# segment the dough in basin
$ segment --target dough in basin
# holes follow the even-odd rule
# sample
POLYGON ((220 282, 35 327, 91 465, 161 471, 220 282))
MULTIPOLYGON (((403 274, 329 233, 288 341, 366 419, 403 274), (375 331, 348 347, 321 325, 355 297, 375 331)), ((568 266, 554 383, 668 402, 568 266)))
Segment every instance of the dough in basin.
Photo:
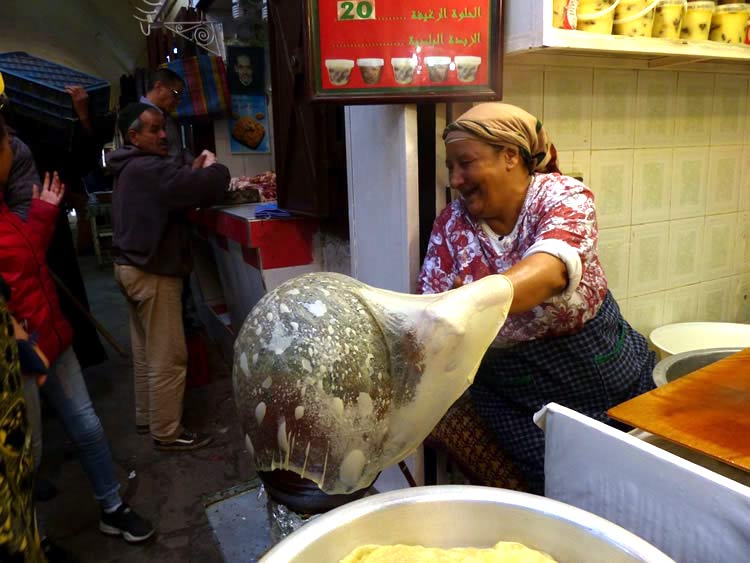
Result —
POLYGON ((475 548, 469 547, 446 549, 401 545, 384 546, 368 545, 358 547, 339 563, 555 563, 554 559, 539 551, 534 550, 516 542, 500 542, 491 548, 475 548))

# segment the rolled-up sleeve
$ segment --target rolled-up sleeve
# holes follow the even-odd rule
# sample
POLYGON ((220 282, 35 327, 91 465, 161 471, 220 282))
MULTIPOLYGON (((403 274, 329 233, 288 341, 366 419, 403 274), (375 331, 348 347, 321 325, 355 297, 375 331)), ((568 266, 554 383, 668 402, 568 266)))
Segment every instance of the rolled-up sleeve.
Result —
POLYGON ((547 201, 536 231, 537 236, 535 242, 525 251, 523 258, 541 252, 558 257, 566 265, 568 284, 562 295, 571 296, 581 283, 584 268, 588 261, 594 258, 597 236, 596 216, 593 195, 584 185, 578 183, 568 190, 547 201))

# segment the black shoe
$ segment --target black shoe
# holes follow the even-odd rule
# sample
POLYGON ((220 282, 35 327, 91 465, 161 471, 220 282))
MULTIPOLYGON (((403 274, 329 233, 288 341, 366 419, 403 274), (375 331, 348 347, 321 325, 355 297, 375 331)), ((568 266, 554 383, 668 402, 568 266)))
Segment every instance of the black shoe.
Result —
POLYGON ((137 434, 141 435, 145 435, 150 433, 150 428, 148 424, 144 424, 146 425, 136 425, 136 430, 137 434))
POLYGON ((111 513, 102 512, 99 527, 100 531, 109 535, 121 535, 128 543, 137 543, 145 541, 155 534, 155 530, 151 523, 133 511, 127 504, 123 503, 117 510, 111 513))
POLYGON ((209 444, 213 441, 213 437, 208 434, 191 432, 184 429, 182 433, 176 440, 169 442, 154 439, 154 446, 157 450, 166 451, 185 451, 197 449, 205 446, 209 444))
POLYGON ((40 545, 48 563, 79 563, 79 560, 70 552, 49 540, 49 538, 45 537, 41 539, 40 545))

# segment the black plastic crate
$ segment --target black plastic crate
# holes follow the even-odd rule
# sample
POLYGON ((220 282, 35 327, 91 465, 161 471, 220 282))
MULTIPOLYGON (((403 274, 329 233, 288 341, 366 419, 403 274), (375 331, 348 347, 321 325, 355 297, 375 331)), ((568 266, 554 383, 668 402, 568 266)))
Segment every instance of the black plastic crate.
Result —
POLYGON ((21 52, 8 52, 0 54, 0 71, 3 75, 7 95, 13 105, 28 110, 36 110, 43 113, 46 119, 58 119, 61 126, 67 119, 76 119, 70 95, 64 90, 67 85, 81 85, 89 94, 89 107, 92 115, 103 115, 109 111, 110 85, 106 81, 70 68, 21 52))

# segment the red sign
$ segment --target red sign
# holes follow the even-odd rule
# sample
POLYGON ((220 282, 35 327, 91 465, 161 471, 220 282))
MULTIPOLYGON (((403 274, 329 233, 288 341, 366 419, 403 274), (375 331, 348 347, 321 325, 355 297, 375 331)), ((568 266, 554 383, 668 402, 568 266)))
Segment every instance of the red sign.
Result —
POLYGON ((314 68, 314 91, 321 97, 337 94, 375 96, 448 93, 465 95, 478 92, 500 94, 494 91, 499 80, 498 42, 500 5, 495 0, 353 0, 312 0, 311 50, 314 68))

